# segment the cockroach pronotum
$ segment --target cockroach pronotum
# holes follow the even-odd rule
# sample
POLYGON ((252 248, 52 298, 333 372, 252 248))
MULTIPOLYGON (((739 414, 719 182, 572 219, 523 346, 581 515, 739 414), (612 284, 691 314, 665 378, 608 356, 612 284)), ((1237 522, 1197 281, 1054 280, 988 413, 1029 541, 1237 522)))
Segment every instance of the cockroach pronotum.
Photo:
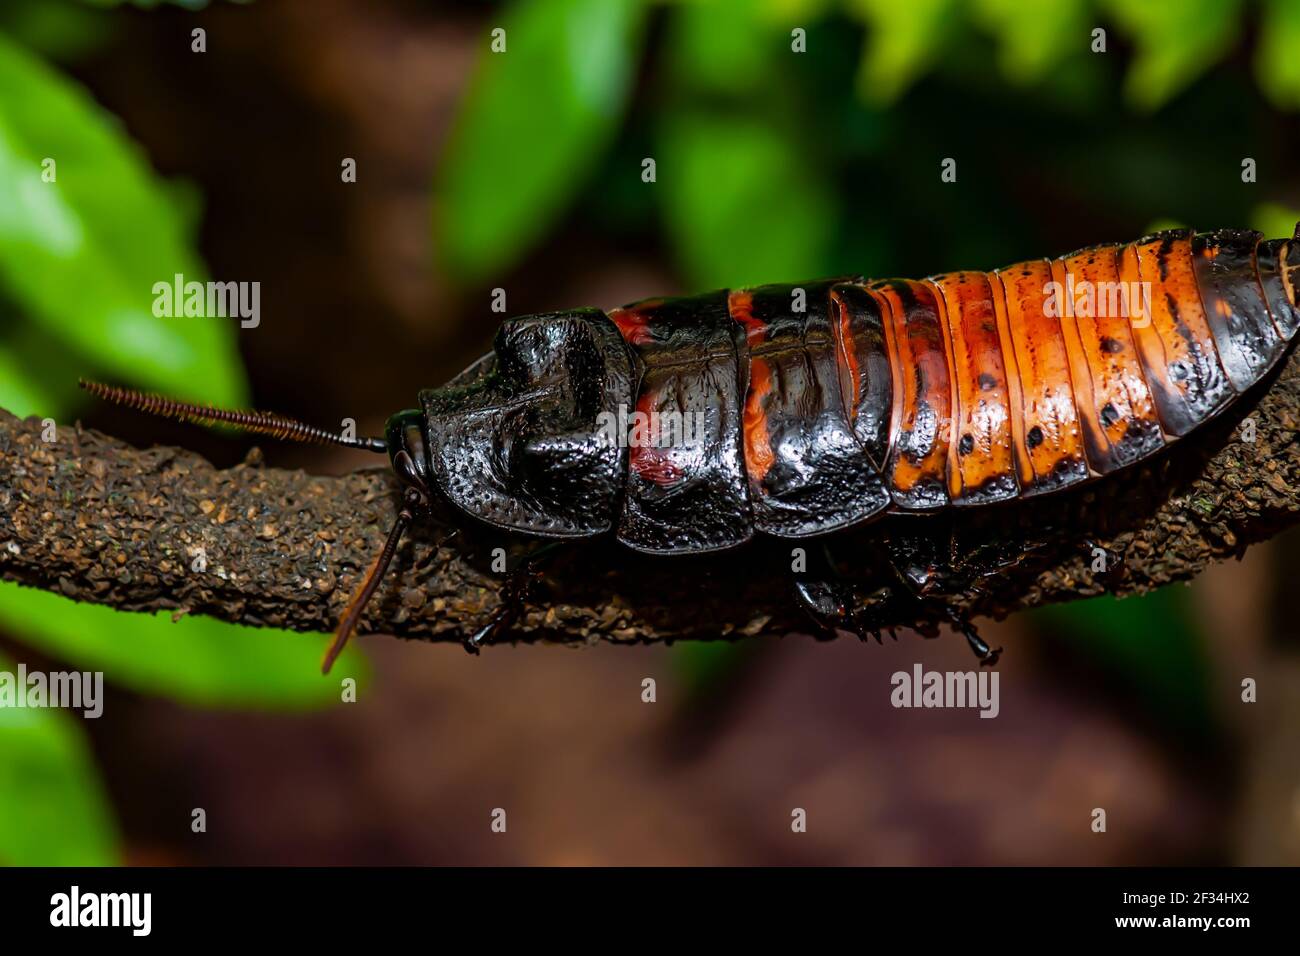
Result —
MULTIPOLYGON (((284 439, 329 442, 387 453, 404 489, 403 504, 384 547, 344 612, 323 665, 327 671, 358 623, 407 526, 445 500, 474 520, 542 539, 584 538, 611 533, 636 551, 667 555, 707 552, 741 545, 757 532, 791 540, 827 534, 890 512, 932 512, 1054 492, 1139 462, 1216 415, 1278 363, 1300 325, 1300 225, 1291 239, 1266 241, 1254 230, 1166 231, 1130 243, 1095 246, 1057 259, 1028 261, 990 272, 954 272, 917 281, 846 278, 642 301, 610 312, 586 309, 513 318, 499 327, 492 351, 444 387, 419 392, 419 407, 392 415, 383 438, 349 439, 274 414, 221 410, 83 381, 83 387, 112 402, 201 424, 223 423, 284 439), (653 422, 690 420, 697 425, 684 441, 659 442, 653 422)), ((800 582, 795 593, 819 624, 835 627, 855 621, 838 589, 800 582)), ((963 628, 981 659, 995 656, 969 627, 963 628)), ((475 649, 489 627, 466 643, 475 649)))

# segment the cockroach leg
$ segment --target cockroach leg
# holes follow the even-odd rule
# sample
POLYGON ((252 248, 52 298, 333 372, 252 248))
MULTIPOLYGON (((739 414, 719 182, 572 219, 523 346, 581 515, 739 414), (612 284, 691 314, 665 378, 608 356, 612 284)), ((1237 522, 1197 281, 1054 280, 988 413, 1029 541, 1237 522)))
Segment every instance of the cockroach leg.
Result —
POLYGON ((815 579, 802 577, 794 579, 793 588, 796 601, 816 627, 820 639, 834 639, 841 630, 851 632, 864 642, 870 637, 882 644, 880 617, 880 610, 892 601, 892 592, 887 588, 878 588, 870 592, 850 582, 834 577, 815 579))
POLYGON ((824 541, 820 549, 810 549, 809 556, 815 567, 796 576, 792 583, 796 601, 816 627, 818 639, 833 639, 842 631, 853 633, 862 641, 873 639, 879 644, 883 643, 882 629, 893 629, 886 623, 892 616, 885 612, 893 606, 897 598, 895 590, 888 586, 871 587, 848 578, 842 573, 828 544, 824 541))
POLYGON ((482 627, 464 641, 465 651, 476 656, 484 645, 494 643, 505 635, 524 614, 533 583, 542 577, 544 566, 560 547, 561 542, 552 542, 535 550, 508 572, 500 593, 500 604, 482 627))
POLYGON ((819 566, 793 581, 796 600, 817 627, 819 637, 830 640, 840 631, 854 632, 863 642, 871 638, 883 644, 882 630, 897 640, 894 622, 914 617, 923 636, 937 636, 939 629, 932 623, 936 609, 961 632, 983 667, 997 664, 1002 648, 991 649, 964 613, 948 602, 940 587, 945 581, 942 566, 918 558, 924 556, 897 554, 885 547, 882 571, 893 576, 896 582, 871 589, 847 578, 837 571, 835 559, 828 547, 813 552, 819 566))
POLYGON ((834 586, 828 582, 797 579, 792 583, 796 601, 805 612, 817 631, 816 637, 825 640, 831 640, 836 638, 840 629, 847 629, 847 600, 837 592, 834 586))
POLYGON ((919 567, 912 565, 902 568, 891 551, 887 551, 888 561, 903 591, 916 602, 918 609, 940 607, 944 615, 956 629, 961 632, 982 666, 995 666, 1002 652, 1002 648, 991 649, 980 636, 967 615, 948 602, 941 591, 933 591, 944 578, 941 568, 934 566, 919 567))
POLYGON ((951 622, 965 637, 971 649, 978 659, 981 666, 996 666, 1003 649, 1000 647, 993 649, 981 638, 971 621, 960 611, 950 605, 945 605, 945 610, 951 622))

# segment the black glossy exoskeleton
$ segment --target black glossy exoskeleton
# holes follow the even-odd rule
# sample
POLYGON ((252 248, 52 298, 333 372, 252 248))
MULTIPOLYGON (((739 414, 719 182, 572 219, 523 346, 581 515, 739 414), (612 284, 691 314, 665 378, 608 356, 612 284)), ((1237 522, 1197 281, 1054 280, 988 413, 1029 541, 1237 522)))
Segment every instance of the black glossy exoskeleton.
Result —
MULTIPOLYGON (((645 301, 607 313, 591 309, 516 318, 500 326, 493 351, 444 387, 419 392, 419 407, 392 416, 383 439, 346 440, 277 416, 216 410, 89 384, 108 399, 199 422, 223 421, 266 434, 386 450, 406 488, 405 504, 383 553, 342 619, 331 658, 342 647, 409 522, 434 500, 449 502, 469 517, 521 534, 557 539, 611 535, 637 551, 669 556, 737 547, 757 533, 792 539, 826 534, 892 511, 927 512, 1054 492, 1143 460, 1214 416, 1277 364, 1299 328, 1300 228, 1291 240, 1266 241, 1249 230, 1173 231, 989 272, 958 272, 918 281, 842 279, 645 301)), ((843 613, 830 590, 803 589, 808 609, 833 620, 843 613)))

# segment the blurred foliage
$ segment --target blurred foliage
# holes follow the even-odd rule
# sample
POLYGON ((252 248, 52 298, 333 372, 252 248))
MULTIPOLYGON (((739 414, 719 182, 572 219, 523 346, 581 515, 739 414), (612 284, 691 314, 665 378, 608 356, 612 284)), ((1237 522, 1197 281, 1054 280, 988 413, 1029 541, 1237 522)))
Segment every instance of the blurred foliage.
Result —
POLYGON ((82 2, 52 0, 44 3, 22 2, 0 4, 0 32, 30 51, 52 59, 67 61, 85 56, 102 46, 112 33, 113 19, 107 11, 93 8, 82 2))
MULTIPOLYGON (((214 0, 81 0, 92 6, 110 8, 124 6, 133 6, 145 9, 152 9, 162 6, 170 5, 196 11, 206 8, 214 0)), ((225 0, 230 3, 249 3, 253 0, 225 0)))
MULTIPOLYGON (((32 709, 0 708, 0 862, 12 865, 39 866, 85 866, 115 863, 117 838, 104 790, 90 756, 84 734, 76 722, 81 718, 52 708, 32 709)), ((15 673, 15 663, 0 656, 0 671, 15 673)))
POLYGON ((506 266, 542 235, 595 165, 617 128, 640 53, 644 8, 640 0, 535 0, 513 6, 501 21, 499 41, 485 36, 484 43, 501 42, 505 50, 485 55, 467 98, 446 159, 441 165, 437 196, 441 228, 439 245, 447 270, 472 283, 506 266))
POLYGON ((868 25, 867 44, 858 74, 857 87, 860 96, 869 103, 888 105, 931 67, 955 36, 954 22, 959 11, 958 0, 909 0, 905 4, 892 0, 853 0, 849 8, 868 25))
POLYGON ((1249 225, 1267 236, 1278 237, 1291 235, 1300 221, 1300 205, 1290 206, 1274 202, 1257 205, 1252 214, 1249 225))
POLYGON ((729 119, 682 112, 663 118, 660 133, 665 181, 662 185, 665 222, 673 245, 682 260, 692 287, 704 288, 761 284, 781 275, 817 275, 824 266, 834 239, 834 205, 828 186, 789 151, 782 129, 759 118, 729 119), (749 229, 782 235, 782 243, 745 242, 736 236, 737 222, 749 229))
POLYGON ((1050 638, 1067 643, 1076 655, 1091 659, 1097 667, 1113 676, 1123 691, 1132 696, 1152 718, 1163 723, 1170 730, 1204 744, 1214 725, 1214 709, 1210 704, 1209 665, 1195 625, 1186 587, 1169 586, 1142 596, 1119 599, 1107 596, 1067 605, 1046 606, 1026 614, 1050 638))
MULTIPOLYGON (((244 404, 248 389, 235 345, 236 321, 157 318, 152 313, 154 283, 181 273, 190 281, 209 278, 194 245, 199 203, 192 187, 160 180, 117 119, 98 106, 87 92, 41 58, 85 56, 112 33, 106 13, 75 2, 7 3, 0 12, 0 406, 16 414, 54 418, 64 428, 82 401, 77 377, 97 377, 220 404, 244 404)), ((209 619, 135 615, 68 601, 60 596, 0 582, 0 626, 79 670, 102 670, 110 683, 200 706, 299 708, 336 700, 339 684, 319 678, 320 638, 282 632, 248 630, 209 619)), ((24 864, 102 864, 115 860, 114 824, 76 716, 52 710, 0 710, 0 862, 24 864)), ((352 653, 344 674, 361 672, 361 660, 352 653)))
POLYGON ((764 642, 752 638, 741 640, 696 641, 673 646, 672 662, 674 675, 683 692, 682 699, 684 708, 698 708, 706 705, 710 699, 726 690, 745 665, 762 653, 764 642))
POLYGON ((1040 7, 1035 13, 1040 15, 1026 16, 1025 4, 1020 0, 976 0, 970 7, 972 19, 987 33, 998 38, 998 66, 1011 83, 1022 85, 1037 82, 1050 75, 1064 61, 1072 58, 1084 37, 1091 40, 1087 0, 1051 0, 1050 8, 1040 7))
MULTIPOLYGON (((158 390, 221 404, 242 403, 247 392, 228 322, 178 319, 163 320, 152 315, 153 285, 177 274, 205 282, 204 268, 193 250, 192 227, 181 215, 172 194, 157 181, 138 149, 123 134, 119 125, 80 89, 19 46, 0 36, 0 186, 0 283, 10 304, 41 331, 40 342, 66 366, 64 402, 70 401, 78 374, 102 373, 158 390)), ((10 353, 24 341, 5 334, 0 347, 10 353)), ((26 357, 19 354, 9 364, 26 365, 26 357)), ((0 391, 0 403, 12 400, 0 391)))
POLYGON ((1300 109, 1300 37, 1300 4, 1293 0, 1267 0, 1259 29, 1259 45, 1255 61, 1257 82, 1277 107, 1292 110, 1300 109))
POLYGON ((1148 4, 1109 0, 1105 6, 1134 44, 1135 54, 1125 82, 1125 95, 1136 108, 1148 110, 1161 106, 1226 54, 1232 47, 1236 38, 1240 4, 1237 0, 1181 0, 1175 3, 1148 4))
POLYGON ((340 678, 364 676, 362 661, 355 648, 348 647, 328 682, 320 678, 319 663, 325 644, 300 634, 276 629, 236 627, 204 616, 173 623, 170 613, 128 614, 104 606, 83 605, 76 616, 65 613, 71 603, 57 594, 24 589, 21 600, 0 602, 0 624, 50 655, 86 670, 101 670, 118 686, 199 706, 299 708, 338 701, 340 678))

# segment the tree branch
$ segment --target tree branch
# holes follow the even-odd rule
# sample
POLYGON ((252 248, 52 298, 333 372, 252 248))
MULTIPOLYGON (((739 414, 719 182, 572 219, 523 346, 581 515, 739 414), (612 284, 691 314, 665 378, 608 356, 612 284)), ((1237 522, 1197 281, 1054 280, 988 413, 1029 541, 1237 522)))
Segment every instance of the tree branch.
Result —
MULTIPOLYGON (((43 441, 41 423, 0 412, 0 577, 125 610, 171 609, 253 625, 329 631, 381 545, 398 507, 398 486, 385 468, 329 477, 262 467, 257 453, 235 468, 217 469, 195 453, 165 446, 140 451, 99 432, 62 426, 53 442, 43 441)), ((1058 495, 926 517, 895 516, 831 538, 833 560, 868 586, 899 583, 896 568, 946 594, 948 603, 973 615, 1004 616, 1015 610, 1103 593, 1128 594, 1191 577, 1212 561, 1232 556, 1300 520, 1300 360, 1292 356, 1271 385, 1238 401, 1224 416, 1145 465, 1058 495), (1252 418, 1255 441, 1243 441, 1245 416, 1252 418)), ((759 541, 736 552, 696 558, 646 558, 605 540, 568 546, 548 570, 515 634, 520 639, 641 641, 809 631, 788 592, 793 546, 821 549, 821 542, 759 541)), ((407 538, 361 627, 409 638, 456 640, 479 625, 496 606, 501 577, 492 570, 492 548, 513 546, 510 537, 478 528, 425 525, 407 538)), ((931 627, 943 614, 939 605, 900 601, 882 608, 881 625, 931 627)))

